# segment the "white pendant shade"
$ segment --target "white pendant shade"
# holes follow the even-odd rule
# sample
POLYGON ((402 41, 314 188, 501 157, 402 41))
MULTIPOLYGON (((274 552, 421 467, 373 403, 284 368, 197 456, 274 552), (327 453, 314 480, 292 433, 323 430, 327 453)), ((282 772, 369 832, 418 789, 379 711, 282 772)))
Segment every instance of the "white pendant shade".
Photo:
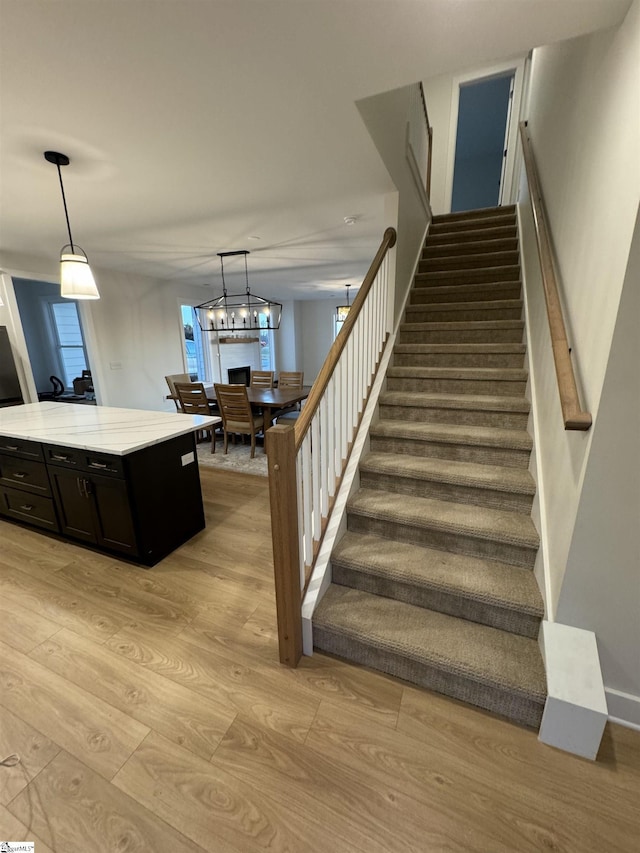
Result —
POLYGON ((72 299, 99 299, 100 297, 94 277, 86 256, 79 254, 62 252, 61 257, 61 296, 72 299))

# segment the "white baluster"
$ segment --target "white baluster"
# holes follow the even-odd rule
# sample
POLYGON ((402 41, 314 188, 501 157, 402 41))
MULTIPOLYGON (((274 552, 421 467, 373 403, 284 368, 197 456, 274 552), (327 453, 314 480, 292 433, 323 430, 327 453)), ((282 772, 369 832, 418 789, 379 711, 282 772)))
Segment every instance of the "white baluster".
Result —
POLYGON ((311 427, 312 469, 312 508, 313 538, 317 543, 320 539, 321 533, 321 485, 320 470, 322 461, 321 457, 320 436, 320 419, 319 412, 316 412, 312 420, 311 427))
POLYGON ((310 431, 308 431, 301 445, 302 463, 302 467, 303 513, 304 539, 304 560, 306 565, 311 565, 313 558, 313 519, 311 490, 312 486, 311 481, 312 477, 311 472, 311 436, 310 431))
POLYGON ((330 499, 334 496, 336 487, 336 436, 337 432, 335 407, 336 371, 327 387, 327 414, 328 426, 327 433, 328 437, 327 452, 328 484, 328 495, 330 499))
POLYGON ((329 437, 330 431, 328 423, 328 394, 331 386, 327 386, 327 390, 323 398, 320 403, 320 444, 321 466, 321 502, 320 509, 322 520, 328 516, 329 498, 329 473, 333 468, 329 447, 329 437))

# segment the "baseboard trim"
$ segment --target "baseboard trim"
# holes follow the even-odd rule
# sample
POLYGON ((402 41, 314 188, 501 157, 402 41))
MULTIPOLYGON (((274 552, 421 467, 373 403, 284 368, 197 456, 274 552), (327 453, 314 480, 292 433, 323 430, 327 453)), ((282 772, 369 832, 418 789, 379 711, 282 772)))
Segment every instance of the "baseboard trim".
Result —
POLYGON ((630 694, 611 688, 605 687, 605 691, 609 713, 609 721, 626 727, 640 731, 640 696, 630 694))

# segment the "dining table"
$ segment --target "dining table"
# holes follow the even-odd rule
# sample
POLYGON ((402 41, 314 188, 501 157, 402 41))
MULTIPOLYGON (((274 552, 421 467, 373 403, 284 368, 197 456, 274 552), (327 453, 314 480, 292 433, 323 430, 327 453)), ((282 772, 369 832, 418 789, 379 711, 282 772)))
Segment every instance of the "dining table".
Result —
MULTIPOLYGON (((247 386, 247 392, 248 400, 254 412, 258 410, 264 415, 265 430, 271 422, 272 418, 277 415, 278 410, 287 409, 301 402, 308 397, 312 386, 304 386, 300 388, 285 387, 281 388, 264 388, 247 386)), ((216 402, 215 389, 213 385, 205 385, 205 391, 210 402, 216 402)))
MULTIPOLYGON (((265 425, 269 425, 280 409, 289 409, 308 397, 312 386, 303 386, 299 388, 288 387, 264 388, 247 386, 247 393, 248 399, 254 412, 259 410, 263 415, 265 425)), ((215 389, 213 385, 203 384, 207 397, 212 403, 216 402, 215 389)), ((176 399, 171 395, 167 395, 167 399, 176 399)))

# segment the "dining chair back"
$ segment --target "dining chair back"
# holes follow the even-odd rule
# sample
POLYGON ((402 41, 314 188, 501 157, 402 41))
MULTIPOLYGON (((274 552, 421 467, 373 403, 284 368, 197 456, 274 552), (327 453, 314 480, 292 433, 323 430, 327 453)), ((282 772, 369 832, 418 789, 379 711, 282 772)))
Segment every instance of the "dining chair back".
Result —
POLYGON ((175 385, 176 383, 187 384, 191 382, 189 374, 173 374, 171 375, 166 375, 165 379, 168 386, 170 394, 174 400, 177 411, 181 411, 180 402, 177 395, 175 385))
POLYGON ((303 386, 303 379, 304 375, 303 371, 281 371, 279 375, 278 386, 280 388, 289 387, 287 388, 301 389, 303 386))
POLYGON ((251 370, 250 387, 273 388, 274 384, 274 371, 255 371, 251 370))
POLYGON ((251 409, 246 386, 242 385, 233 385, 215 384, 214 386, 217 403, 222 417, 224 434, 224 454, 228 452, 228 435, 243 434, 249 435, 251 439, 251 458, 255 457, 256 433, 264 426, 264 420, 262 416, 255 416, 251 409))
MULTIPOLYGON (((193 383, 183 383, 175 382, 175 389, 180 405, 180 411, 186 414, 193 415, 201 415, 207 417, 211 415, 210 403, 207 397, 203 383, 199 382, 193 383)), ((202 431, 211 432, 212 440, 212 445, 211 452, 215 453, 216 430, 215 425, 212 427, 207 427, 202 431)))

